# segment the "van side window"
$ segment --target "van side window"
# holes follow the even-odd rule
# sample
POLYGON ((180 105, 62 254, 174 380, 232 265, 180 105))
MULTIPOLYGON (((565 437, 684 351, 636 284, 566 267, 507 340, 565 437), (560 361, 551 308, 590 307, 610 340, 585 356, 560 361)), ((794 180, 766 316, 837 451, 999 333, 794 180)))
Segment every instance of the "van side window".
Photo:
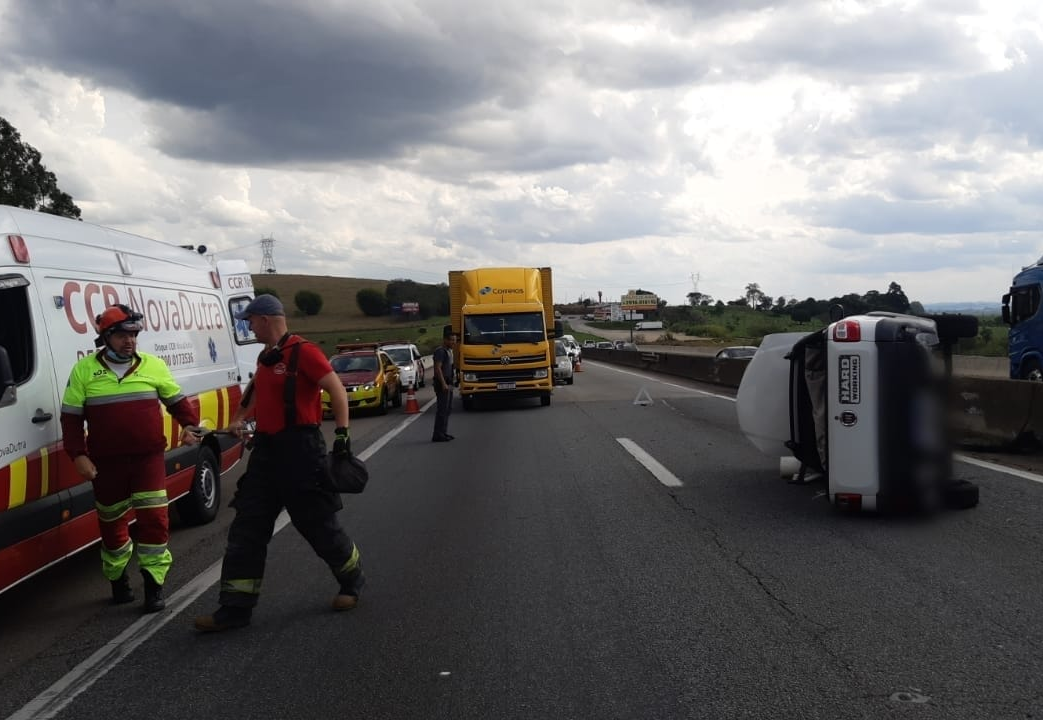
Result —
POLYGON ((16 384, 22 384, 32 375, 34 368, 34 346, 28 298, 29 284, 25 278, 17 275, 0 275, 0 318, 4 318, 0 325, 0 344, 8 354, 16 384))

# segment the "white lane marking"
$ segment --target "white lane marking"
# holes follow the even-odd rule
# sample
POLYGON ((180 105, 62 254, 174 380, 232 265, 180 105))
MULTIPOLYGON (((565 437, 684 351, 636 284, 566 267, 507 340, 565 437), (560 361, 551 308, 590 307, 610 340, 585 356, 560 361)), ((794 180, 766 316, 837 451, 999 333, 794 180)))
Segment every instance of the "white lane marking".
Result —
POLYGON ((616 438, 619 443, 663 485, 669 487, 682 487, 683 483, 665 467, 645 451, 633 441, 628 438, 616 438))
POLYGON ((641 374, 633 371, 621 369, 617 367, 598 363, 594 363, 596 366, 611 370, 619 373, 638 377, 644 380, 650 380, 665 386, 683 390, 701 395, 728 400, 735 403, 735 398, 728 396, 696 389, 659 379, 653 374, 641 374))
POLYGON ((955 454, 953 459, 972 465, 1039 483, 1043 483, 1043 476, 1026 471, 1007 467, 998 464, 959 454, 955 454))
MULTIPOLYGON (((168 612, 143 616, 93 654, 84 660, 19 710, 7 720, 42 720, 54 718, 79 695, 88 689, 128 656, 139 646, 177 616, 220 580, 222 561, 218 561, 180 588, 168 598, 168 612)), ((432 399, 417 413, 407 418, 360 453, 358 457, 364 461, 368 459, 422 415, 436 400, 432 399)), ((273 537, 290 522, 285 510, 276 520, 273 537)))

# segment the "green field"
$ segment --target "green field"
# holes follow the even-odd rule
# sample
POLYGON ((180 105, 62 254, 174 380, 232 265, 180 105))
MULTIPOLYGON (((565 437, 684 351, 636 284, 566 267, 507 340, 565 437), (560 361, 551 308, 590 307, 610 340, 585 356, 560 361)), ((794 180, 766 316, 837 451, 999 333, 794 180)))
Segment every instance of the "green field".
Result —
MULTIPOLYGON (((290 329, 317 343, 328 353, 332 353, 337 343, 402 341, 416 343, 423 354, 429 354, 440 344, 442 327, 449 322, 447 317, 433 317, 422 320, 402 320, 389 317, 368 317, 359 310, 355 297, 359 289, 372 288, 385 293, 388 282, 381 280, 319 276, 273 274, 252 276, 256 289, 274 289, 286 307, 290 329), (323 299, 323 307, 318 315, 308 317, 296 309, 293 297, 302 288, 318 293, 323 299)), ((784 315, 735 306, 718 308, 669 307, 664 309, 663 318, 666 330, 659 342, 663 344, 693 344, 710 346, 757 345, 765 334, 784 332, 810 332, 823 326, 824 318, 798 324, 784 315)), ((979 336, 973 340, 961 341, 957 353, 983 356, 1007 356, 1007 328, 998 317, 979 317, 979 336)), ((630 329, 630 322, 589 323, 589 327, 617 331, 630 329)), ((598 335, 572 331, 566 322, 566 331, 575 336, 577 341, 606 339, 598 335)), ((645 330, 646 343, 650 333, 645 330)))

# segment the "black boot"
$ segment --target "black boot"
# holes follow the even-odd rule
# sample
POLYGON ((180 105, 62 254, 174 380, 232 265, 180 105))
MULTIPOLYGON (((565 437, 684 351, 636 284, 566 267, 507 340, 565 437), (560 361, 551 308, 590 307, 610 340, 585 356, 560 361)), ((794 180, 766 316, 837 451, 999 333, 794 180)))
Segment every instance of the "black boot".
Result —
POLYGON ((145 596, 143 606, 143 613, 153 613, 161 611, 165 608, 165 602, 163 596, 163 588, 153 577, 147 570, 142 569, 141 573, 144 579, 144 586, 145 596))
POLYGON ((110 581, 112 590, 112 600, 114 604, 126 604, 134 601, 135 597, 127 576, 126 571, 117 579, 110 581))

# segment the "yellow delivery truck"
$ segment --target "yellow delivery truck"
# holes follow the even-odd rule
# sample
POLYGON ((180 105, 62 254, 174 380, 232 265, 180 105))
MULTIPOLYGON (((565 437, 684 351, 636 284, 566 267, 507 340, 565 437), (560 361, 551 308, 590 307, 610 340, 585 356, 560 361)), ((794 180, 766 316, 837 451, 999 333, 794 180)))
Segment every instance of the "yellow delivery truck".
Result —
POLYGON ((497 397, 539 397, 543 406, 549 406, 553 389, 554 339, 562 333, 562 323, 554 318, 551 268, 486 268, 449 272, 451 327, 459 338, 453 354, 463 409, 470 410, 477 399, 497 397))

